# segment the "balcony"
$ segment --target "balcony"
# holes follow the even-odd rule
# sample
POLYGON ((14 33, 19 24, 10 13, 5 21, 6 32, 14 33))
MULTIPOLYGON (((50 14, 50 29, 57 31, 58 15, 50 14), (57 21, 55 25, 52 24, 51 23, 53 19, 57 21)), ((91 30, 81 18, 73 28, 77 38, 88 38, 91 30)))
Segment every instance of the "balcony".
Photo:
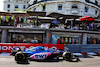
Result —
POLYGON ((88 3, 90 3, 95 5, 99 7, 98 3, 99 2, 95 1, 95 3, 94 3, 89 0, 84 0, 88 3))
POLYGON ((72 12, 74 14, 78 14, 79 10, 78 12, 78 9, 72 9, 71 13, 72 12))
POLYGON ((50 1, 48 0, 41 0, 39 1, 35 1, 31 4, 30 5, 29 3, 27 8, 29 8, 31 6, 35 5, 35 4, 47 1, 50 1))

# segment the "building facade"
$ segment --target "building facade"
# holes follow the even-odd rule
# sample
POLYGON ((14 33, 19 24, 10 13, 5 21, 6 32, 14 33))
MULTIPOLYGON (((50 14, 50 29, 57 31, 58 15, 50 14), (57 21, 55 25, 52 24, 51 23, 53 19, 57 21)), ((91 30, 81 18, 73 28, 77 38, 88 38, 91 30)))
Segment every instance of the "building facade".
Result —
POLYGON ((72 15, 85 16, 85 15, 89 16, 96 17, 99 15, 100 11, 100 6, 99 8, 100 2, 99 0, 30 0, 29 4, 28 2, 29 6, 28 4, 28 9, 26 10, 31 11, 46 11, 47 13, 47 15, 53 12, 62 13, 60 14, 68 15, 72 15))
MULTIPOLYGON (((100 44, 100 33, 99 31, 95 31, 79 30, 63 29, 52 29, 36 28, 20 28, 14 27, 16 28, 12 27, 8 26, 9 27, 0 26, 0 38, 1 43, 15 43, 13 42, 20 43, 26 43, 24 42, 31 43, 36 43, 53 44, 58 44, 56 43, 65 44, 100 44)), ((46 11, 47 15, 53 12, 55 12, 66 15, 75 15, 82 16, 89 15, 87 16, 97 17, 99 14, 100 10, 99 3, 100 5, 99 0, 95 1, 97 0, 30 0, 29 2, 27 1, 28 3, 24 3, 28 5, 27 11, 46 11)), ((19 8, 21 10, 22 10, 24 2, 27 2, 25 1, 22 2, 22 3, 19 1, 8 0, 4 0, 4 10, 13 11, 19 8), (22 7, 16 6, 18 2, 21 6, 22 7), (9 1, 12 4, 10 5, 9 6, 9 1)))
POLYGON ((58 43, 58 39, 60 40, 59 44, 85 44, 83 45, 90 44, 100 44, 100 32, 94 31, 76 30, 78 31, 74 30, 64 29, 52 29, 36 28, 27 28, 29 29, 25 28, 21 28, 15 27, 15 28, 12 26, 7 26, 3 27, 5 26, 0 26, 0 40, 1 38, 0 42, 3 43, 36 43, 51 44, 56 44, 58 43), (15 34, 14 32, 15 30, 15 34))
POLYGON ((4 0, 4 9, 2 10, 9 11, 16 11, 17 9, 26 11, 28 4, 29 0, 22 1, 10 0, 4 0))

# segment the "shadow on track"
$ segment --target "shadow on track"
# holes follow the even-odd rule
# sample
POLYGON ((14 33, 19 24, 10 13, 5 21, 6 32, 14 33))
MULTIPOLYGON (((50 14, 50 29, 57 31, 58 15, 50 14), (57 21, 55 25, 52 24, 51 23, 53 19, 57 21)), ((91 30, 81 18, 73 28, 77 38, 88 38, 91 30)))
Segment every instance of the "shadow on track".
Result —
POLYGON ((83 58, 94 58, 94 57, 87 55, 83 55, 83 58))
MULTIPOLYGON (((58 59, 56 60, 31 60, 29 61, 40 62, 62 62, 66 60, 63 59, 58 59)), ((68 61, 69 62, 83 62, 81 60, 77 61, 71 60, 73 61, 68 61)), ((67 61, 66 61, 66 62, 67 62, 67 61)))
MULTIPOLYGON (((31 60, 23 62, 15 62, 18 64, 29 65, 30 63, 28 62, 48 62, 46 63, 51 62, 51 63, 54 62, 52 63, 56 62, 54 63, 58 62, 62 62, 66 60, 62 59, 52 60, 32 60, 31 58, 31 60)), ((79 61, 74 60, 70 61, 65 61, 68 62, 83 62, 81 60, 79 61)))
POLYGON ((22 64, 27 65, 31 64, 27 61, 25 62, 15 62, 18 64, 22 64))
POLYGON ((30 59, 30 61, 39 62, 60 62, 64 61, 64 59, 60 59, 52 60, 53 59, 46 60, 34 60, 30 59))
POLYGON ((39 62, 60 62, 62 60, 32 60, 30 61, 39 62))

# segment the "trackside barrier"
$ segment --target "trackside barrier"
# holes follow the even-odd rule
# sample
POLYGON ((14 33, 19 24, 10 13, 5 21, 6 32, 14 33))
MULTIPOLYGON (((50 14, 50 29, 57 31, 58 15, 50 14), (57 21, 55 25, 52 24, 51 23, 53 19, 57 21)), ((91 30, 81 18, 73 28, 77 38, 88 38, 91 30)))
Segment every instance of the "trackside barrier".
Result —
POLYGON ((51 48, 60 50, 59 49, 65 50, 64 49, 64 44, 40 44, 26 43, 0 43, 0 52, 8 52, 6 53, 11 52, 11 50, 15 47, 20 47, 22 49, 27 49, 38 46, 44 46, 45 48, 46 49, 51 48))
POLYGON ((100 52, 100 44, 89 44, 85 45, 82 45, 81 53, 82 52, 100 52))
MULTIPOLYGON (((81 53, 94 52, 100 52, 100 44, 88 44, 84 45, 80 44, 67 44, 66 43, 65 48, 67 47, 68 48, 70 52, 75 53, 81 53)), ((65 49, 65 51, 66 51, 66 50, 65 49)))
MULTIPOLYGON (((82 49, 81 45, 71 44, 67 44, 66 43, 65 48, 68 48, 71 53, 78 52, 78 53, 81 52, 81 47, 82 49)), ((65 50, 66 52, 66 49, 65 50)))

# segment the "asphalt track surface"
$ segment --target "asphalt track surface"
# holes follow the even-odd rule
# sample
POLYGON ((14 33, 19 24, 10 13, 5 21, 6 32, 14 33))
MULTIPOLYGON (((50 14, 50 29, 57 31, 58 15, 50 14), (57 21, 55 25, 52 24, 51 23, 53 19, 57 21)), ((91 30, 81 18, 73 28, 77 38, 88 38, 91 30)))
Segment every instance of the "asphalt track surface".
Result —
POLYGON ((89 56, 86 58, 81 57, 80 60, 82 61, 76 62, 74 59, 73 62, 71 62, 63 60, 60 58, 61 60, 60 61, 56 60, 57 61, 50 60, 52 61, 29 61, 29 63, 21 63, 19 64, 15 62, 17 61, 14 61, 14 56, 0 56, 0 67, 100 67, 100 56, 89 56))

